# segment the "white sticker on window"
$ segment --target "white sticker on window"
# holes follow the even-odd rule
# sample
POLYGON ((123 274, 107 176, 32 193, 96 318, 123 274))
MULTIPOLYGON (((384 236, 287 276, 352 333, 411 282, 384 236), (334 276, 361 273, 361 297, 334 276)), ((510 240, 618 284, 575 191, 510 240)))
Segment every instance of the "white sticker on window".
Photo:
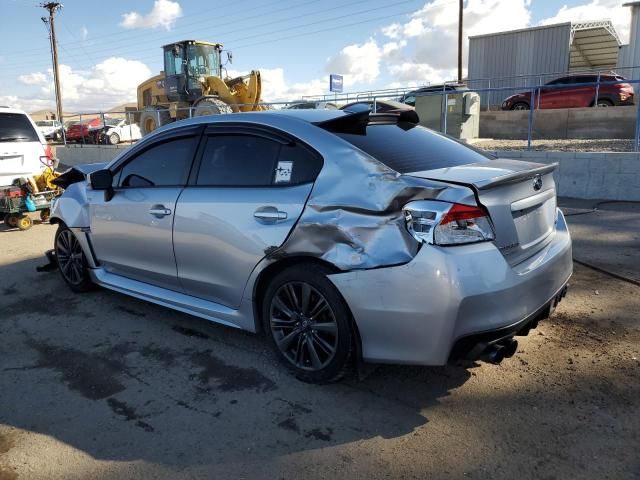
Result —
POLYGON ((275 173, 275 184, 282 183, 286 183, 291 181, 293 162, 291 161, 279 161, 275 173))

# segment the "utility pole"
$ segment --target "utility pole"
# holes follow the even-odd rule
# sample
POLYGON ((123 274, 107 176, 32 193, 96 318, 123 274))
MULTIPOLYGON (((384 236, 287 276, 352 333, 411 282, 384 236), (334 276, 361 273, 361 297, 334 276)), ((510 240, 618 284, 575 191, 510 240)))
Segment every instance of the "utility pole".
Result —
POLYGON ((463 0, 459 0, 459 14, 458 37, 458 83, 462 83, 462 60, 463 38, 463 0))
POLYGON ((58 121, 63 122, 63 113, 58 63, 57 46, 55 32, 55 24, 54 19, 56 11, 62 9, 63 5, 57 2, 49 2, 39 5, 49 11, 49 18, 42 17, 42 21, 49 26, 49 34, 52 58, 56 99, 57 117, 58 121))

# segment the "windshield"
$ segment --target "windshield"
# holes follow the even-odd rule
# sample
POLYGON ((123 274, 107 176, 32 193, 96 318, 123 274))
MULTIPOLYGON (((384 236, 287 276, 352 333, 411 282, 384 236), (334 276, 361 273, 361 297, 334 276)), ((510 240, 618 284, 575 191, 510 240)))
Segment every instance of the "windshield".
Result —
POLYGON ((201 45, 188 45, 187 50, 188 66, 189 74, 193 76, 219 76, 219 69, 220 63, 218 50, 214 46, 208 45, 201 45))
POLYGON ((0 142, 8 142, 12 141, 21 142, 38 142, 40 141, 35 130, 26 115, 18 113, 0 113, 0 142))
POLYGON ((37 120, 36 125, 40 127, 44 127, 53 126, 53 122, 51 121, 38 121, 37 120))
POLYGON ((354 134, 336 133, 342 138, 352 144, 399 173, 407 173, 455 166, 488 161, 490 157, 451 138, 440 134, 423 127, 405 123, 390 124, 371 124, 367 126, 365 134, 354 134))

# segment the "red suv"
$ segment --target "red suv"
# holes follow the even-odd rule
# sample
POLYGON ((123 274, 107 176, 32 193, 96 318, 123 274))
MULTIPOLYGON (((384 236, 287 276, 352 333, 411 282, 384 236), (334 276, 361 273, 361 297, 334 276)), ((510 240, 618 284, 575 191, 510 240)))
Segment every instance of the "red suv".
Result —
POLYGON ((75 123, 69 126, 66 133, 66 140, 72 142, 82 142, 84 137, 85 143, 97 143, 97 138, 103 125, 101 117, 97 117, 91 120, 75 123))
MULTIPOLYGON (((596 93, 597 73, 588 75, 578 75, 562 77, 554 80, 541 87, 538 104, 538 92, 534 94, 535 107, 541 109, 578 108, 595 106, 596 93), (593 83, 593 85, 575 85, 593 83)), ((600 76, 600 87, 598 91, 597 106, 602 107, 634 105, 634 89, 629 83, 607 84, 603 82, 625 81, 624 77, 613 74, 608 74, 600 76)), ((505 99, 502 105, 502 110, 526 110, 530 109, 531 95, 530 91, 513 95, 505 99)))

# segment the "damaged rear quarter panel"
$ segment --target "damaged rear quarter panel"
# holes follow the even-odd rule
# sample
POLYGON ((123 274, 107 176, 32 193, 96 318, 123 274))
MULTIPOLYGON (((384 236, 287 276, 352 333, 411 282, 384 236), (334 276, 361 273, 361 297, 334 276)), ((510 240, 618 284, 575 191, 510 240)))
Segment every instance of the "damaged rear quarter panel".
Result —
POLYGON ((324 158, 324 166, 316 181, 304 211, 285 243, 268 256, 273 260, 298 255, 317 257, 332 264, 341 270, 364 269, 407 263, 417 255, 419 244, 406 229, 402 208, 409 201, 421 199, 440 199, 475 203, 472 190, 463 187, 402 175, 393 170, 334 135, 315 128, 331 138, 315 144, 329 147, 320 152, 324 158))

